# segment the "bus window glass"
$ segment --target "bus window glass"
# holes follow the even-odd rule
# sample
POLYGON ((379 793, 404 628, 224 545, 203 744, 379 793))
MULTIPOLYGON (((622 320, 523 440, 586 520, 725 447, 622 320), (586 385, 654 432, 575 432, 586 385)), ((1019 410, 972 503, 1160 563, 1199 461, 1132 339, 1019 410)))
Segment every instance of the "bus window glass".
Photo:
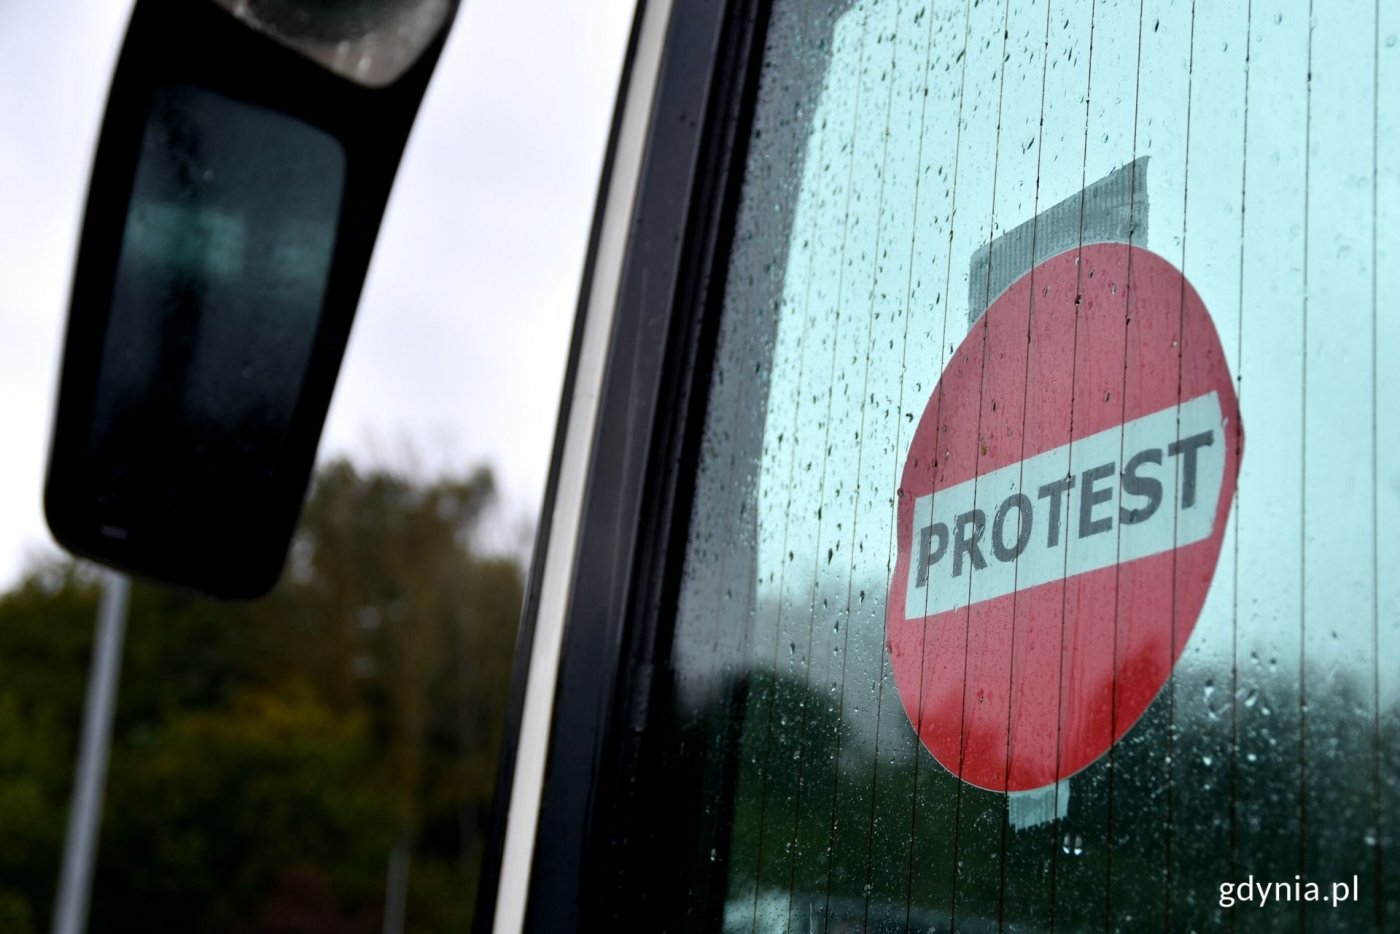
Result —
POLYGON ((1258 915, 1270 927, 1346 911, 1363 928, 1400 913, 1400 883, 1378 867, 1400 839, 1400 582, 1382 572, 1400 558, 1389 530, 1400 520, 1400 442, 1385 426, 1400 397, 1386 361, 1400 350, 1394 300, 1399 104, 1379 92, 1400 69, 1396 16, 1382 4, 1345 3, 1309 17, 1288 4, 803 2, 774 4, 732 258, 673 647, 679 718, 708 793, 697 847, 717 875, 695 909, 731 930, 1118 927, 1214 928, 1230 923, 1234 882, 1316 883, 1337 904, 1292 900, 1258 915), (939 526, 907 479, 959 471, 984 499, 939 526), (1084 458, 1100 419, 1113 455, 1069 470, 1060 494, 1028 479, 1044 457, 1084 458), (968 590, 915 613, 919 558, 968 590), (1021 447, 1004 461, 1019 487, 992 495, 993 471, 976 465, 1010 442, 1021 447), (1153 386, 1170 386, 1165 441, 1147 438, 1153 386), (1060 546, 1060 572, 1036 577, 1031 545, 1060 546), (1087 537, 1103 532, 1110 557, 1091 568, 1087 537), (1196 401, 1213 400, 1207 433, 1192 429, 1196 401), (1097 600, 1106 630, 1088 626, 1097 600), (1090 598, 1090 575, 1109 596, 1090 598))

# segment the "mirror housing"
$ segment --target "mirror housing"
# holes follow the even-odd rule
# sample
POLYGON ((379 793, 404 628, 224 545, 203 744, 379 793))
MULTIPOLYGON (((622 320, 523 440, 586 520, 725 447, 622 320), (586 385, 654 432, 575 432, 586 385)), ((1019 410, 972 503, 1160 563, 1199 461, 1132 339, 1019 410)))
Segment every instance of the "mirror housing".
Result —
POLYGON ((118 63, 96 154, 76 266, 45 493, 45 512, 55 538, 72 552, 122 570, 226 598, 251 598, 269 590, 280 574, 310 476, 320 435, 384 208, 409 131, 455 12, 455 0, 434 37, 394 81, 379 88, 355 82, 238 18, 211 0, 138 0, 118 63))

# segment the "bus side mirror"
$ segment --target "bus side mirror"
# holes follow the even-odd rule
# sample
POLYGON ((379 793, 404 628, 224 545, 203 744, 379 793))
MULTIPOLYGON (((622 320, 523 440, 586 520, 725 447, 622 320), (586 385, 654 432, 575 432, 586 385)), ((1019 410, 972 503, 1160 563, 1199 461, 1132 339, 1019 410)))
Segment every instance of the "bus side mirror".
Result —
POLYGON ((248 0, 138 0, 119 60, 97 149, 75 273, 45 494, 46 517, 57 540, 73 552, 120 569, 227 598, 255 597, 273 586, 285 560, 381 217, 412 121, 456 10, 456 0, 248 0), (405 44, 405 23, 419 31, 405 44))

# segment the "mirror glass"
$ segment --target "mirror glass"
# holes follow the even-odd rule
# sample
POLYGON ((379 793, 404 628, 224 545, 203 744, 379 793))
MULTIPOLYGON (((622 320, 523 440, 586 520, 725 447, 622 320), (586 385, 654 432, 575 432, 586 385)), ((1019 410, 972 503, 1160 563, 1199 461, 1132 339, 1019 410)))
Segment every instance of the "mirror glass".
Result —
POLYGON ((138 539, 143 525, 165 529, 226 529, 235 536, 256 523, 260 495, 269 489, 284 451, 321 314, 335 242, 345 175, 345 152, 334 137, 291 116, 234 100, 201 87, 157 86, 146 124, 121 246, 87 442, 86 470, 103 537, 138 539))

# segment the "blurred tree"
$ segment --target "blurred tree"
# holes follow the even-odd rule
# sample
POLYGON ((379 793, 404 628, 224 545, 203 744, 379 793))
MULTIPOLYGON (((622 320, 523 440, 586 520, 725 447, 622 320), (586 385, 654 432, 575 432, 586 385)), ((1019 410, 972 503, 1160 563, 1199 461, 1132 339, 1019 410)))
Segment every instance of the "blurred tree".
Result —
POLYGON ((31 571, 17 588, 0 598, 0 931, 46 930, 57 877, 76 752, 76 731, 82 715, 87 665, 97 601, 96 576, 67 562, 49 561, 31 571))
MULTIPOLYGON (((488 470, 420 486, 383 472, 362 475, 342 461, 323 470, 305 510, 284 593, 293 618, 336 619, 332 650, 320 655, 333 669, 322 674, 338 703, 351 698, 368 710, 393 793, 394 846, 404 850, 422 843, 411 876, 409 916, 416 917, 442 899, 428 897, 434 874, 455 861, 451 888, 463 893, 453 914, 459 925, 469 920, 491 801, 523 580, 514 560, 477 556, 471 545, 495 492, 488 470)), ((267 649, 276 638, 259 642, 267 649)))
MULTIPOLYGON (((391 852, 409 853, 407 930, 460 930, 471 917, 500 741, 523 583, 517 561, 479 553, 479 526, 494 502, 489 471, 425 482, 336 462, 317 474, 284 579, 266 600, 234 606, 138 583, 133 592, 91 917, 92 931, 149 930, 331 932, 379 931, 391 852)), ((58 871, 97 600, 95 577, 77 564, 55 561, 37 568, 0 601, 0 932, 47 929, 58 871)))

